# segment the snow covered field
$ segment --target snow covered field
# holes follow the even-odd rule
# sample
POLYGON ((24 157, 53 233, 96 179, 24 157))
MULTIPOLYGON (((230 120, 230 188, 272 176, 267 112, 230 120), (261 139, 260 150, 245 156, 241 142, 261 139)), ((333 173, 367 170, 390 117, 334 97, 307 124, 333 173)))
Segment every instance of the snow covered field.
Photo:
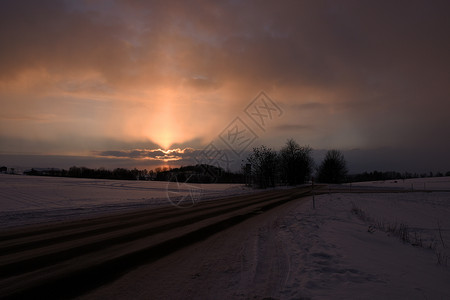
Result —
POLYGON ((415 178, 403 180, 402 179, 381 181, 366 182, 352 183, 351 186, 379 187, 383 187, 404 189, 415 190, 443 190, 450 191, 450 177, 431 177, 429 178, 415 178))
MULTIPOLYGON (((160 299, 450 299, 450 192, 377 193, 348 193, 326 194, 315 197, 316 209, 312 208, 312 196, 305 200, 292 202, 255 217, 149 265, 142 266, 114 282, 95 291, 82 298, 91 299, 105 298, 114 299, 147 299, 156 297, 160 299), (402 223, 408 230, 409 242, 404 241, 394 232, 386 232, 381 225, 399 229, 402 223), (438 264, 438 255, 448 260, 438 264), (414 245, 418 240, 422 240, 421 245, 414 245)), ((443 184, 438 188, 449 190, 450 186, 443 184)), ((418 179, 414 181, 423 185, 418 179)))
POLYGON ((227 196, 252 192, 252 190, 236 184, 189 184, 172 182, 142 181, 105 180, 32 176, 8 175, 0 174, 0 228, 3 229, 12 227, 49 221, 57 221, 82 217, 103 213, 140 208, 154 207, 164 205, 171 205, 189 206, 195 202, 227 196))
MULTIPOLYGON (((312 209, 312 198, 294 201, 243 222, 209 238, 163 258, 149 265, 144 265, 113 282, 94 291, 84 298, 148 299, 157 296, 161 299, 262 299, 270 297, 280 299, 450 299, 450 177, 353 183, 350 192, 324 194, 315 197, 316 209, 312 209), (396 193, 372 193, 368 190, 387 187, 396 188, 396 193), (366 188, 367 193, 354 193, 355 186, 366 188)), ((93 214, 170 204, 167 195, 168 187, 170 200, 194 195, 196 201, 234 194, 252 192, 239 185, 188 185, 160 182, 121 181, 0 175, 0 225, 2 229, 19 225, 52 220, 61 220, 93 214)))
POLYGON ((285 245, 286 252, 290 253, 291 273, 286 279, 285 287, 272 296, 284 299, 301 296, 316 299, 450 299, 450 177, 441 177, 351 184, 352 186, 365 187, 396 188, 410 190, 426 190, 425 192, 391 193, 330 194, 316 197, 316 210, 312 209, 312 204, 299 206, 292 212, 278 221, 277 234, 285 245))
MULTIPOLYGON (((289 250, 295 274, 287 278, 285 291, 292 290, 292 286, 299 286, 300 295, 318 299, 450 299, 450 193, 421 193, 371 194, 333 194, 316 197, 316 211, 309 206, 300 208, 282 219, 279 234, 289 250), (402 223, 408 231, 409 242, 405 242, 394 232, 388 232, 377 226, 377 222, 385 226, 399 229, 402 223), (364 214, 355 214, 355 206, 364 214), (441 256, 442 262, 438 264, 437 254, 441 256)), ((279 298, 286 298, 284 294, 279 294, 279 298)))

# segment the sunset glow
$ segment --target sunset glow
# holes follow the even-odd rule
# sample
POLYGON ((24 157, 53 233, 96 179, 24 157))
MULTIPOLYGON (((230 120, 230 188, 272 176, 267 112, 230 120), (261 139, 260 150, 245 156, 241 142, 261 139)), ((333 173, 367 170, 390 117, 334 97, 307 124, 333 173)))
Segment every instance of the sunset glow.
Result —
MULTIPOLYGON (((257 137, 245 150, 262 143, 278 149, 288 137, 316 149, 337 148, 354 153, 360 164, 368 153, 378 153, 384 169, 401 160, 402 167, 412 160, 419 169, 427 164, 420 158, 431 150, 434 165, 446 160, 450 144, 444 137, 448 135, 450 103, 448 39, 450 25, 446 14, 448 3, 439 1, 429 4, 419 1, 391 3, 388 10, 383 3, 287 2, 264 1, 226 2, 197 1, 192 2, 62 1, 1 1, 0 54, 0 153, 4 164, 25 167, 26 155, 46 156, 43 166, 55 156, 90 158, 88 163, 97 166, 122 164, 131 167, 149 159, 132 157, 133 149, 165 150, 190 148, 200 151, 213 141, 224 142, 218 137, 234 119, 240 118, 257 137), (244 111, 261 91, 265 91, 283 110, 283 115, 262 129, 244 111), (116 153, 120 156, 100 156, 100 163, 98 153, 116 153)), ((177 163, 189 164, 194 162, 192 157, 184 156, 177 163)), ((158 162, 153 158, 154 165, 172 160, 166 157, 158 162)), ((241 152, 235 161, 243 161, 246 152, 241 152)), ((218 147, 227 147, 226 143, 217 143, 218 147)), ((68 158, 66 167, 74 163, 68 158)))

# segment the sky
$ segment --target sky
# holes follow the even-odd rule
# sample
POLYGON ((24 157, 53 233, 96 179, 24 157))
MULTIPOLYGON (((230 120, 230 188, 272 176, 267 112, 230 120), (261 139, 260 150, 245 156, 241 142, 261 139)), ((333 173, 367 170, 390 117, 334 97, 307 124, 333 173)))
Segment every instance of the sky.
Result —
POLYGON ((318 160, 326 149, 340 149, 346 157, 351 172, 386 170, 418 172, 450 170, 450 117, 450 22, 448 1, 144 1, 137 0, 25 1, 1 0, 0 6, 0 164, 16 168, 37 167, 54 167, 67 168, 74 164, 92 167, 137 167, 150 169, 162 165, 176 166, 211 161, 243 162, 251 148, 263 144, 278 151, 289 137, 313 148, 318 160))

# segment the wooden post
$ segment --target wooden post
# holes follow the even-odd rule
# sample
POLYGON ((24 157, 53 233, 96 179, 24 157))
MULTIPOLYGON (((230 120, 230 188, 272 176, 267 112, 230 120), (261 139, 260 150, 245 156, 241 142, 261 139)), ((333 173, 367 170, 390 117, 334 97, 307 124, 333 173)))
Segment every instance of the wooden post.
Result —
POLYGON ((312 190, 313 204, 313 209, 315 209, 315 198, 314 183, 314 178, 312 178, 312 190))

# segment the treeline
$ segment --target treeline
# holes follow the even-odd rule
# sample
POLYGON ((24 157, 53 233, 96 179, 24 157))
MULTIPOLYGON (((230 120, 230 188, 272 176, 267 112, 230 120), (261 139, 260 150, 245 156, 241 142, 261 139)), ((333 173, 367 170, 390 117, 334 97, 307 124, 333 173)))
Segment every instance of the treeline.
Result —
POLYGON ((245 183, 244 175, 240 173, 229 172, 219 167, 203 164, 202 165, 188 166, 177 168, 159 167, 154 170, 149 170, 145 169, 141 170, 135 168, 130 170, 123 168, 118 168, 111 170, 103 168, 92 168, 72 166, 69 170, 52 168, 37 168, 25 171, 25 175, 43 176, 64 177, 99 179, 130 180, 145 180, 168 181, 172 181, 196 183, 245 183))
POLYGON ((312 149, 308 146, 300 146, 294 139, 289 139, 279 152, 265 146, 253 148, 253 152, 249 155, 245 169, 245 173, 249 176, 251 185, 261 188, 273 187, 277 185, 297 185, 314 180, 313 175, 314 172, 317 181, 325 183, 342 183, 346 181, 348 171, 346 162, 342 153, 337 150, 329 150, 326 154, 322 162, 317 167, 312 157, 312 149))
POLYGON ((145 170, 118 168, 110 170, 103 168, 94 169, 92 168, 72 166, 69 170, 52 168, 50 169, 40 169, 38 168, 29 170, 24 172, 25 175, 45 176, 68 177, 82 178, 103 179, 109 179, 132 180, 143 179, 148 172, 145 170))
MULTIPOLYGON (((431 172, 426 174, 391 172, 381 172, 375 171, 349 175, 346 161, 342 152, 335 150, 329 150, 320 164, 316 165, 312 157, 312 149, 308 146, 301 146, 292 139, 288 139, 285 145, 278 152, 266 146, 255 147, 249 155, 246 161, 238 172, 231 172, 220 167, 204 164, 198 164, 194 166, 184 166, 177 168, 159 167, 154 170, 145 170, 118 168, 111 170, 103 168, 94 169, 74 166, 68 170, 60 169, 32 169, 23 173, 28 175, 54 176, 84 178, 107 179, 172 181, 195 183, 244 183, 259 188, 266 188, 281 185, 297 185, 309 182, 331 183, 338 184, 348 182, 391 180, 439 176, 450 176, 450 171, 444 174, 439 172, 435 174, 431 172)), ((6 167, 1 169, 7 171, 6 167)))
POLYGON ((293 185, 302 184, 309 181, 314 181, 322 183, 333 183, 337 184, 341 183, 371 181, 390 180, 415 178, 424 177, 433 177, 450 176, 450 171, 444 174, 440 172, 436 173, 431 172, 422 174, 405 172, 381 172, 375 171, 349 175, 346 161, 343 154, 337 150, 329 150, 320 164, 317 166, 311 156, 312 149, 308 146, 301 146, 292 139, 289 139, 279 152, 275 151, 265 146, 255 147, 247 160, 247 164, 245 171, 249 176, 251 185, 261 188, 273 187, 277 185, 293 185))
POLYGON ((345 160, 341 152, 334 150, 328 151, 322 163, 317 168, 311 156, 312 150, 309 146, 300 146, 293 139, 289 139, 284 147, 278 152, 264 146, 254 148, 252 153, 247 158, 247 162, 239 172, 231 172, 220 167, 211 165, 201 164, 176 168, 157 168, 153 170, 145 170, 118 168, 111 170, 100 168, 96 169, 73 166, 69 170, 61 169, 32 169, 23 173, 27 175, 54 176, 82 178, 103 179, 171 181, 198 183, 243 183, 260 188, 272 187, 278 185, 298 185, 310 180, 313 172, 315 170, 318 181, 326 183, 343 183, 346 179, 347 169, 345 160))
POLYGON ((370 172, 366 172, 358 174, 349 175, 347 179, 350 182, 355 182, 374 181, 397 180, 416 178, 437 177, 450 176, 450 171, 446 172, 445 174, 441 172, 433 173, 434 172, 424 173, 417 173, 403 172, 403 173, 392 171, 385 172, 375 171, 370 172))
POLYGON ((135 168, 130 170, 123 168, 117 168, 110 170, 103 168, 96 169, 92 169, 85 167, 79 167, 73 166, 68 170, 67 175, 68 177, 85 178, 105 179, 136 180, 144 176, 145 170, 139 170, 135 168))
POLYGON ((376 171, 347 175, 345 159, 339 151, 330 150, 318 168, 310 155, 311 151, 310 147, 301 147, 293 141, 288 141, 287 145, 278 153, 264 146, 255 148, 240 172, 231 172, 215 166, 207 165, 184 166, 177 168, 159 167, 154 170, 146 170, 118 168, 111 170, 103 168, 94 169, 90 168, 73 166, 69 170, 53 168, 36 168, 24 172, 25 175, 63 177, 87 178, 98 179, 175 181, 194 183, 243 183, 257 187, 264 188, 279 185, 295 185, 309 182, 316 175, 316 182, 329 183, 360 182, 369 181, 401 180, 415 178, 450 176, 450 171, 443 173, 439 172, 419 173, 400 172, 390 171, 386 172, 376 171))
POLYGON ((233 172, 227 171, 220 167, 204 164, 198 164, 194 166, 184 166, 177 168, 167 168, 163 169, 159 168, 155 169, 155 176, 154 180, 163 181, 172 181, 194 183, 245 183, 245 177, 243 173, 237 172, 233 172))

